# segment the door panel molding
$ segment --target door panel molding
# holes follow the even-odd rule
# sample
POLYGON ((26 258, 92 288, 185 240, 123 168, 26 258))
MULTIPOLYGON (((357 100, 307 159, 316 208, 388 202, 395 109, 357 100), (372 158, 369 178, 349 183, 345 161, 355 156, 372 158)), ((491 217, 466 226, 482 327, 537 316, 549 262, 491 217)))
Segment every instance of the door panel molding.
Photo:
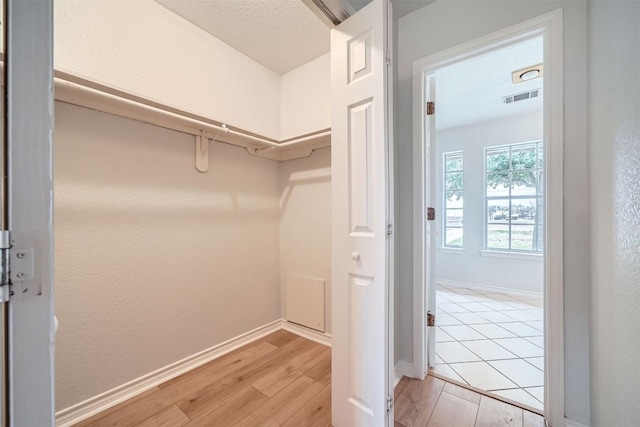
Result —
POLYGON ((386 62, 388 0, 374 0, 332 31, 331 65, 332 79, 332 313, 333 320, 332 373, 332 424, 337 427, 380 427, 388 425, 394 411, 386 409, 390 390, 389 289, 389 241, 387 231, 390 209, 389 188, 388 87, 388 68, 386 62))

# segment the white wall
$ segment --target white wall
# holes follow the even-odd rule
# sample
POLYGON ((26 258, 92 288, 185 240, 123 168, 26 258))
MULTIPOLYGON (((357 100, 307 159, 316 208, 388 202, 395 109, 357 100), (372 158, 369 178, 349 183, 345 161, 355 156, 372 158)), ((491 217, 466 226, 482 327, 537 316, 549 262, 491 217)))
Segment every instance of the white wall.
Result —
POLYGON ((125 91, 277 139, 280 135, 280 76, 261 65, 151 0, 56 0, 54 6, 55 68, 94 80, 125 91))
POLYGON ((640 193, 638 186, 640 175, 640 49, 640 3, 636 1, 591 1, 589 7, 589 157, 591 254, 590 259, 591 287, 591 426, 640 426, 640 210, 640 193))
POLYGON ((412 61, 560 8, 564 9, 564 133, 565 155, 564 159, 565 179, 564 223, 565 325, 565 389, 566 416, 582 423, 589 422, 589 352, 588 231, 586 132, 587 16, 586 0, 547 1, 524 0, 520 1, 450 1, 442 0, 431 4, 399 20, 398 111, 399 137, 397 141, 399 156, 400 215, 398 219, 400 245, 397 257, 400 276, 396 310, 400 310, 400 322, 396 324, 396 333, 400 335, 400 359, 412 362, 412 272, 412 190, 412 61))
MULTIPOLYGON (((330 147, 313 152, 311 157, 280 163, 280 268, 282 288, 283 315, 286 319, 285 290, 286 275, 290 273, 303 276, 325 279, 325 332, 331 333, 331 158, 330 147)), ((316 59, 282 76, 281 83, 281 138, 286 139, 331 127, 330 53, 316 59)))
MULTIPOLYGON (((284 287, 287 273, 291 273, 325 280, 325 332, 331 333, 331 156, 330 147, 314 151, 311 157, 280 163, 280 270, 283 293, 282 298, 284 302, 284 287)), ((283 315, 286 316, 286 307, 283 302, 283 315)))
POLYGON ((211 147, 210 170, 205 174, 195 171, 193 137, 133 121, 57 102, 55 132, 55 193, 56 313, 61 324, 56 336, 56 399, 60 410, 281 317, 279 255, 279 163, 250 156, 244 149, 218 143, 211 147))
POLYGON ((331 96, 330 73, 330 54, 326 54, 282 76, 281 81, 281 122, 280 129, 281 139, 286 139, 331 127, 331 96))
MULTIPOLYGON (((436 136, 436 188, 442 189, 443 180, 442 160, 444 152, 455 151, 463 151, 464 171, 464 250, 442 250, 443 222, 444 217, 442 190, 436 198, 436 215, 438 227, 438 242, 439 248, 436 254, 436 270, 437 280, 497 287, 518 291, 542 293, 544 266, 541 256, 532 256, 526 259, 507 258, 500 256, 489 256, 480 254, 484 247, 484 193, 485 147, 538 140, 543 138, 543 118, 541 112, 465 126, 438 130, 436 136)), ((447 96, 440 91, 439 96, 447 96)))

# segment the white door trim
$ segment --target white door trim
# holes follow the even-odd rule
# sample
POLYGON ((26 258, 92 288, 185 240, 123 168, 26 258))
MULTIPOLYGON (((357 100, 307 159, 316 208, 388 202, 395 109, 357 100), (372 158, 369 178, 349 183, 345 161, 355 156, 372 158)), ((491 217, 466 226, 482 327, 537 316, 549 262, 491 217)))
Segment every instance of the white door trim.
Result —
POLYGON ((6 85, 8 164, 8 215, 12 250, 24 249, 30 252, 33 262, 32 274, 21 280, 12 280, 12 296, 9 303, 9 358, 8 362, 9 384, 9 421, 11 426, 54 426, 54 363, 53 220, 53 181, 52 160, 54 116, 53 77, 53 0, 7 2, 7 49, 7 80, 6 85))
POLYGON ((427 276, 426 265, 426 205, 425 201, 426 177, 424 135, 425 124, 423 112, 426 75, 434 70, 461 60, 513 44, 536 35, 544 35, 544 47, 545 78, 543 84, 544 97, 545 181, 545 217, 546 221, 545 238, 545 354, 554 356, 545 358, 545 416, 549 426, 562 426, 564 422, 564 333, 563 310, 563 239, 556 236, 563 236, 563 185, 550 185, 550 183, 563 183, 563 19, 562 8, 552 12, 491 34, 417 60, 413 64, 413 154, 414 228, 413 339, 414 345, 413 354, 414 378, 425 378, 427 365, 426 348, 427 337, 425 281, 427 276))

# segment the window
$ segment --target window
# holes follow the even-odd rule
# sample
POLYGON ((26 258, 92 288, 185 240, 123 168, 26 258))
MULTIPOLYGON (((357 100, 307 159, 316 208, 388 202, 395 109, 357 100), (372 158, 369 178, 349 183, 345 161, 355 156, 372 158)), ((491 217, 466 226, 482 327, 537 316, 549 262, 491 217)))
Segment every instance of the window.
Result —
POLYGON ((486 195, 485 248, 491 250, 542 253, 544 232, 543 227, 543 145, 542 141, 487 148, 485 152, 486 164, 486 195))
POLYGON ((444 219, 443 247, 448 248, 463 248, 463 242, 463 152, 455 152, 445 153, 443 158, 444 182, 444 219))

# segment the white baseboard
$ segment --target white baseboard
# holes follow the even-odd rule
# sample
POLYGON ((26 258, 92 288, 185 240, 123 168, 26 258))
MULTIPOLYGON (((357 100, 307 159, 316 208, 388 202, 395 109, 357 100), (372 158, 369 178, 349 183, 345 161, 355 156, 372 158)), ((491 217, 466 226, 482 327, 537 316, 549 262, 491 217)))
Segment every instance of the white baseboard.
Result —
POLYGON ((413 374, 413 365, 405 361, 401 360, 395 364, 394 371, 394 388, 395 388, 404 375, 408 377, 411 378, 413 374))
POLYGON ((327 346, 331 346, 332 336, 327 333, 323 333, 288 321, 282 318, 281 323, 281 328, 288 331, 308 339, 319 343, 327 346))
POLYGON ((436 279, 436 283, 444 286, 457 287, 462 287, 466 288, 482 290, 487 291, 493 291, 499 293, 504 293, 516 295, 525 297, 529 296, 539 298, 543 296, 543 292, 536 292, 528 291, 516 290, 509 288, 499 287, 480 284, 463 282, 440 279, 436 279))
POLYGON ((572 420, 565 418, 565 427, 589 427, 588 425, 582 424, 572 420))
MULTIPOLYGON (((283 328, 283 321, 279 319, 226 341, 155 371, 108 391, 60 411, 56 413, 56 427, 68 427, 103 411, 169 380, 234 350, 260 338, 283 328)), ((292 329, 292 333, 298 333, 292 329)), ((306 338, 313 339, 300 334, 306 338)))

